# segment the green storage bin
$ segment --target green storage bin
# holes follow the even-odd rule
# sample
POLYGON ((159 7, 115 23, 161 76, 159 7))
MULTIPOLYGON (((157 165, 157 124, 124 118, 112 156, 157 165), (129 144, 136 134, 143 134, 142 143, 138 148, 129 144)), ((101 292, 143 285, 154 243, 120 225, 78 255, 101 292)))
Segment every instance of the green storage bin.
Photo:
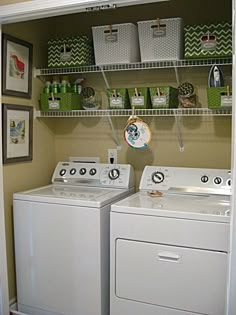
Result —
POLYGON ((128 90, 125 88, 116 88, 112 89, 108 89, 107 91, 108 101, 108 107, 111 109, 125 109, 130 108, 130 103, 128 94, 128 90))
POLYGON ((158 87, 149 87, 151 100, 152 106, 152 108, 156 109, 161 108, 177 108, 178 106, 178 90, 175 88, 168 86, 162 86, 158 87))
POLYGON ((230 88, 230 93, 227 92, 227 87, 211 87, 207 89, 208 104, 208 108, 213 109, 220 109, 227 108, 231 109, 232 107, 232 93, 230 88))
POLYGON ((214 23, 202 25, 189 25, 185 26, 184 30, 185 38, 185 58, 201 58, 228 57, 232 56, 232 26, 231 22, 222 22, 220 23, 214 23))
POLYGON ((41 93, 40 98, 40 107, 41 111, 63 111, 78 110, 82 109, 81 104, 81 97, 79 94, 73 93, 58 93, 54 95, 54 102, 51 95, 49 94, 41 93))
POLYGON ((94 54, 93 49, 92 40, 86 36, 79 36, 75 37, 71 37, 52 39, 48 40, 48 67, 68 67, 73 66, 92 65, 95 63, 94 58, 94 54))
POLYGON ((149 88, 145 87, 141 87, 137 88, 128 88, 128 91, 130 103, 131 106, 135 106, 136 109, 146 109, 151 108, 151 104, 149 88), (137 89, 138 96, 136 96, 136 91, 137 89))

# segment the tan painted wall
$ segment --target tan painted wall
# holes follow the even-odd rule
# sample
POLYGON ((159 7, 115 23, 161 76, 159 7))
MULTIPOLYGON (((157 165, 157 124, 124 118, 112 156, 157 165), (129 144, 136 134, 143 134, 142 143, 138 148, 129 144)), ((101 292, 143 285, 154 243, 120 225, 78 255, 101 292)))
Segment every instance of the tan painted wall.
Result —
MULTIPOLYGON (((70 156, 100 156, 102 162, 107 162, 107 148, 116 148, 107 118, 62 118, 60 119, 35 119, 34 124, 34 157, 33 162, 21 163, 4 166, 4 181, 8 264, 9 276, 10 298, 15 296, 15 285, 12 222, 12 195, 14 191, 18 191, 45 184, 48 182, 56 162, 57 161, 66 159, 70 156)), ((136 180, 138 184, 143 167, 148 164, 194 167, 229 168, 231 155, 231 119, 222 117, 183 117, 182 122, 182 131, 185 148, 184 152, 179 151, 178 141, 174 117, 156 117, 143 119, 152 127, 152 140, 147 150, 135 150, 127 146, 123 139, 123 130, 128 117, 112 119, 122 147, 118 154, 118 162, 123 163, 132 163, 136 172, 136 180)), ((34 46, 34 66, 39 67, 47 67, 47 38, 81 34, 91 34, 91 25, 97 25, 153 19, 159 16, 163 17, 182 16, 186 24, 191 23, 230 19, 231 15, 231 0, 225 1, 223 11, 221 0, 214 1, 210 0, 174 0, 165 3, 146 5, 88 14, 77 14, 4 26, 4 31, 12 35, 32 42, 34 46)), ((177 86, 173 69, 165 70, 153 70, 130 72, 108 73, 107 77, 111 87, 125 86, 148 86, 158 84, 177 86)), ((190 68, 179 71, 180 81, 191 81, 196 88, 199 105, 203 107, 207 106, 206 89, 208 68, 190 68)), ((32 105, 37 108, 39 94, 43 84, 39 79, 33 79, 33 96, 32 100, 4 97, 3 101, 7 103, 32 105)), ((85 76, 87 84, 93 86, 102 96, 102 108, 107 108, 107 101, 105 91, 105 85, 101 74, 92 74, 85 76)), ((227 82, 230 82, 230 68, 223 68, 227 82)), ((80 76, 76 75, 72 81, 80 76)))
MULTIPOLYGON (((9 288, 10 294, 10 299, 16 296, 15 285, 15 273, 13 245, 12 198, 14 192, 23 190, 49 183, 50 179, 55 163, 54 136, 52 132, 43 121, 34 118, 33 125, 33 162, 26 162, 10 164, 6 164, 3 168, 4 186, 5 215, 7 251, 9 288)), ((39 65, 43 60, 40 53, 41 47, 41 43, 40 36, 42 28, 34 27, 34 23, 31 23, 31 27, 29 29, 27 25, 16 26, 12 25, 4 26, 3 30, 4 32, 32 43, 34 52, 33 65, 39 65)), ((32 98, 28 99, 5 96, 4 95, 1 102, 9 104, 29 105, 37 108, 38 104, 39 94, 42 88, 43 84, 38 78, 33 78, 32 98)))
POLYGON ((1 6, 12 4, 14 4, 24 2, 33 1, 31 0, 1 0, 0 5, 1 6))

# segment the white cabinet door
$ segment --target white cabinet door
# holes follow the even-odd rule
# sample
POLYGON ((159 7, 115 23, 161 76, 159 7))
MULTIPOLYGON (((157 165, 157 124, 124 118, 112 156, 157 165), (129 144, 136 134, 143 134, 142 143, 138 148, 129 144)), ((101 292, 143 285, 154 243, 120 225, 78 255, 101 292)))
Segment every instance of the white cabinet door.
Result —
POLYGON ((118 239, 116 242, 116 293, 117 297, 124 299, 186 311, 204 314, 221 315, 225 313, 226 280, 227 260, 227 254, 225 253, 172 246, 168 246, 150 243, 118 239))

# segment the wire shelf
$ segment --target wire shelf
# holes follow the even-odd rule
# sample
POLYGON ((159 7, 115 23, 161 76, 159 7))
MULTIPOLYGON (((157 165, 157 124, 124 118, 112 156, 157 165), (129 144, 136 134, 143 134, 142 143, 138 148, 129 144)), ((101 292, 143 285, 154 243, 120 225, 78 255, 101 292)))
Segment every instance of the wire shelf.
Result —
MULTIPOLYGON (((216 109, 212 110, 207 108, 180 108, 176 109, 135 109, 135 115, 144 117, 151 116, 159 116, 163 117, 172 116, 231 116, 232 114, 231 109, 216 109)), ((132 116, 132 109, 114 110, 99 110, 83 110, 61 111, 51 111, 47 112, 37 111, 36 110, 35 117, 47 117, 56 118, 63 117, 67 118, 84 117, 104 117, 109 116, 117 117, 132 116)))
POLYGON ((232 65, 232 58, 217 58, 213 59, 196 59, 191 60, 191 59, 172 61, 162 61, 137 63, 123 64, 117 64, 98 66, 94 65, 88 66, 81 66, 65 68, 44 68, 35 70, 35 76, 58 75, 68 74, 85 73, 95 73, 104 71, 108 72, 109 71, 119 71, 136 70, 140 70, 164 68, 169 68, 178 67, 176 68, 207 66, 214 65, 232 65))

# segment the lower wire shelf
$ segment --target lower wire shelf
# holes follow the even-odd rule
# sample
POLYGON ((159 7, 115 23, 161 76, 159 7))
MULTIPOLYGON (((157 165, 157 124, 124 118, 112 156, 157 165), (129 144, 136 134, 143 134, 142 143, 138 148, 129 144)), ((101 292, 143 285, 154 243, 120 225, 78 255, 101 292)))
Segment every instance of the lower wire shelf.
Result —
MULTIPOLYGON (((194 108, 177 108, 175 109, 135 109, 135 116, 144 116, 142 117, 148 116, 152 117, 157 116, 167 117, 168 116, 232 116, 232 110, 227 108, 223 109, 194 108)), ((101 109, 99 110, 82 110, 60 111, 56 110, 52 111, 35 111, 35 117, 38 118, 48 117, 53 118, 63 117, 67 118, 84 117, 103 117, 110 116, 117 117, 132 116, 132 109, 112 109, 114 110, 106 109, 101 109)))

